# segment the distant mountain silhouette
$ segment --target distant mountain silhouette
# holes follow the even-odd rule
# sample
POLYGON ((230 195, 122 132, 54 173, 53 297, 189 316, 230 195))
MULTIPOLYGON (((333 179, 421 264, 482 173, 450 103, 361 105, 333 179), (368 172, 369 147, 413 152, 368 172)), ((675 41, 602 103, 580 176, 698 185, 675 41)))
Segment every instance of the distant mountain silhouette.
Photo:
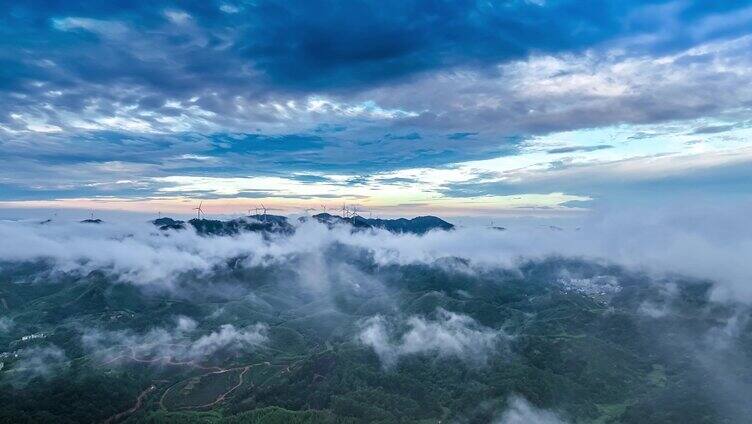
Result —
MULTIPOLYGON (((234 219, 226 221, 207 219, 199 219, 195 218, 188 221, 187 224, 191 225, 199 235, 212 235, 219 236, 236 235, 242 232, 257 232, 290 234, 294 232, 293 226, 289 224, 286 217, 273 215, 252 215, 252 216, 234 219)), ((181 230, 186 228, 186 222, 169 218, 161 218, 153 221, 153 224, 157 226, 162 230, 181 230)))
POLYGON ((343 217, 326 213, 321 213, 311 217, 330 226, 339 223, 346 223, 351 225, 356 229, 380 228, 395 233, 409 233, 421 235, 432 230, 450 230, 454 229, 454 225, 434 216, 421 216, 410 219, 403 218, 393 219, 379 219, 365 218, 357 215, 352 217, 343 217))
MULTIPOLYGON (((236 235, 242 232, 254 232, 288 234, 294 233, 295 229, 284 215, 257 214, 225 221, 219 220, 194 218, 188 221, 177 220, 167 217, 157 219, 151 222, 161 230, 183 230, 189 225, 193 227, 199 235, 227 236, 236 235)), ((408 233, 421 235, 432 230, 452 230, 455 226, 435 216, 422 216, 411 219, 370 219, 358 216, 344 218, 340 216, 324 213, 312 216, 312 218, 329 226, 341 223, 350 225, 356 230, 379 228, 395 233, 408 233)), ((306 218, 301 218, 302 222, 306 218)))
POLYGON ((295 232, 295 228, 288 222, 286 217, 277 215, 250 215, 252 216, 242 218, 232 219, 228 221, 222 221, 210 219, 191 219, 188 223, 192 225, 196 232, 202 235, 231 236, 247 231, 270 233, 291 234, 295 232))
POLYGON ((167 217, 163 217, 152 221, 153 224, 159 227, 160 230, 166 230, 171 229, 178 230, 185 229, 185 222, 181 220, 175 220, 171 218, 167 217))
POLYGON ((263 223, 270 223, 280 225, 289 225, 287 217, 278 215, 266 214, 256 214, 246 217, 263 223))
POLYGON ((99 224, 103 222, 102 220, 97 218, 98 219, 86 219, 79 222, 81 223, 99 224))

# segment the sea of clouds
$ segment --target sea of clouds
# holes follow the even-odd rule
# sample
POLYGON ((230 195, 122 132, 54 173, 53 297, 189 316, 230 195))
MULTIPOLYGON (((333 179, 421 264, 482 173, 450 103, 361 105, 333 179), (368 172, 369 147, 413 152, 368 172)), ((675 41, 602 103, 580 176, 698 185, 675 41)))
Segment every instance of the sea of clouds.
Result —
POLYGON ((313 221, 298 223, 294 235, 265 238, 259 233, 245 233, 231 237, 203 237, 190 230, 161 232, 149 222, 129 220, 107 222, 98 225, 69 222, 0 221, 0 262, 47 260, 58 270, 67 272, 105 270, 125 281, 140 285, 170 289, 182 272, 209 273, 230 259, 241 258, 249 266, 284 262, 293 258, 302 259, 321 268, 332 266, 331 258, 323 257, 331 246, 342 245, 367 252, 378 265, 428 263, 450 257, 467 259, 473 267, 496 267, 513 268, 523 261, 541 259, 553 256, 590 259, 619 265, 657 275, 675 274, 714 281, 714 300, 752 302, 752 227, 747 224, 745 206, 740 204, 738 208, 708 208, 657 210, 636 209, 594 214, 575 226, 553 228, 547 225, 509 225, 504 232, 481 226, 459 227, 452 231, 434 231, 421 236, 410 234, 393 234, 383 230, 353 232, 349 226, 341 225, 331 228, 313 221))

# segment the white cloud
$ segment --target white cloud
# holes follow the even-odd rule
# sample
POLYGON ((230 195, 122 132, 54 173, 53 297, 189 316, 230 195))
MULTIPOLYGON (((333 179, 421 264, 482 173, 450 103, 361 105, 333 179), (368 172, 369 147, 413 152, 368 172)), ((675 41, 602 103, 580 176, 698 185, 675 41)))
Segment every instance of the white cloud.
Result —
POLYGON ((513 134, 521 133, 538 134, 627 123, 636 124, 661 122, 670 119, 689 119, 712 115, 747 104, 752 98, 748 83, 752 78, 747 51, 752 43, 752 35, 734 39, 702 44, 675 54, 654 57, 629 55, 619 50, 590 50, 580 54, 534 55, 526 59, 497 65, 498 73, 476 72, 468 70, 430 73, 408 84, 378 88, 361 94, 387 107, 401 107, 412 110, 425 110, 436 118, 417 121, 422 125, 449 130, 464 127, 480 133, 513 134))
POLYGON ((69 31, 81 29, 110 38, 118 38, 128 33, 129 29, 124 23, 116 21, 111 21, 79 17, 67 17, 65 18, 53 19, 53 26, 57 29, 63 31, 69 31))
POLYGON ((220 10, 225 13, 232 14, 237 13, 241 10, 239 8, 233 5, 226 3, 222 3, 220 6, 220 10))
POLYGON ((651 318, 656 319, 661 318, 667 316, 671 312, 667 304, 659 304, 650 301, 646 301, 641 303, 638 309, 638 313, 645 315, 651 318))
POLYGON ((247 329, 239 330, 235 328, 232 324, 224 324, 217 330, 201 337, 191 343, 189 356, 193 358, 203 358, 208 357, 220 350, 227 349, 238 351, 243 349, 257 346, 267 340, 266 336, 267 326, 263 324, 257 324, 247 329))
POLYGON ((30 124, 26 126, 30 130, 34 132, 49 133, 61 132, 62 130, 61 128, 55 125, 47 124, 30 124))
POLYGON ((165 10, 164 14, 171 22, 178 25, 188 23, 191 19, 191 15, 183 11, 177 10, 165 10))
POLYGON ((496 350, 500 342, 506 337, 503 331, 482 326, 468 316, 447 311, 440 308, 436 312, 436 319, 431 320, 424 317, 416 316, 409 317, 405 322, 408 330, 395 339, 390 333, 389 324, 384 317, 378 316, 370 318, 363 323, 363 328, 358 336, 361 343, 372 348, 386 367, 393 366, 401 356, 426 353, 434 354, 440 357, 454 357, 476 364, 484 364, 496 350))
POLYGON ((109 331, 91 328, 85 330, 82 339, 84 347, 102 361, 106 362, 118 360, 139 359, 170 362, 179 361, 201 361, 210 358, 218 352, 239 352, 253 350, 266 341, 268 327, 261 323, 239 329, 231 324, 225 324, 210 333, 195 338, 197 323, 186 317, 179 317, 174 328, 157 327, 141 334, 130 331, 109 331))
POLYGON ((748 205, 741 203, 733 206, 725 204, 714 207, 687 204, 667 209, 627 207, 587 216, 558 231, 517 221, 500 222, 508 231, 490 231, 484 227, 461 227, 449 232, 432 232, 424 236, 391 234, 385 231, 352 232, 350 228, 338 226, 332 229, 311 221, 299 225, 294 235, 273 237, 267 240, 259 233, 244 233, 234 237, 201 237, 191 230, 163 233, 147 222, 108 222, 98 225, 56 222, 44 225, 28 222, 0 222, 0 260, 15 261, 47 259, 61 271, 84 272, 100 269, 124 281, 149 287, 169 289, 186 272, 208 275, 231 258, 244 258, 247 265, 284 264, 296 258, 315 266, 319 258, 326 263, 337 258, 322 257, 330 246, 341 245, 367 252, 378 265, 432 263, 442 258, 455 257, 469 259, 472 267, 514 267, 522 260, 561 256, 600 260, 659 275, 676 274, 716 281, 714 296, 720 300, 752 301, 752 286, 749 282, 752 260, 752 230, 746 225, 748 205))
POLYGON ((14 326, 14 322, 11 318, 7 317, 0 317, 0 333, 8 332, 14 326))
POLYGON ((43 346, 38 346, 22 349, 15 352, 20 359, 14 363, 12 369, 2 375, 9 377, 12 384, 16 386, 25 386, 31 379, 39 377, 46 380, 55 376, 58 371, 69 366, 68 359, 64 351, 54 344, 43 346))
POLYGON ((566 422, 553 412, 537 408, 521 397, 517 396, 513 396, 508 401, 508 408, 503 412, 501 416, 496 422, 496 424, 565 424, 566 422))

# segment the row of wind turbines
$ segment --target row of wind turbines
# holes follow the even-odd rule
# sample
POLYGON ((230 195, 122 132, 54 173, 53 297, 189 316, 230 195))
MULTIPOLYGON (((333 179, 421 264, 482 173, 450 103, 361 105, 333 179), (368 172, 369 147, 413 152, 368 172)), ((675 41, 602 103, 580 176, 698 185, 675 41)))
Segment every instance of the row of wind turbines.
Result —
MULTIPOLYGON (((196 218, 200 219, 203 217, 207 217, 202 207, 203 203, 201 200, 197 207, 193 208, 196 212, 196 218)), ((259 207, 254 208, 256 217, 258 216, 260 210, 263 211, 263 221, 265 222, 267 217, 267 213, 268 209, 261 203, 259 207)), ((251 216, 251 209, 248 209, 248 215, 251 216)))
MULTIPOLYGON (((359 212, 361 212, 356 205, 349 205, 343 204, 341 210, 343 218, 353 218, 360 215, 359 212)), ((262 218, 265 223, 267 221, 267 209, 262 202, 261 204, 253 209, 255 212, 255 216, 260 216, 259 211, 263 212, 262 218)), ((202 200, 197 207, 193 208, 196 212, 196 218, 201 219, 207 217, 202 207, 204 202, 202 200)), ((327 206, 322 203, 321 208, 322 212, 327 214, 327 206)), ((311 208, 304 209, 307 215, 309 211, 314 211, 315 209, 311 208)), ((372 217, 372 212, 368 210, 369 218, 372 217)), ((248 209, 248 214, 250 217, 252 209, 248 209)), ((160 213, 159 212, 161 218, 161 211, 160 213)))
MULTIPOLYGON (((343 204, 341 210, 343 218, 352 218, 362 216, 358 213, 363 211, 359 210, 357 205, 349 205, 343 204)), ((321 205, 324 212, 326 212, 326 205, 321 205)), ((369 218, 372 218, 372 213, 369 209, 369 218)))
MULTIPOLYGON (((351 205, 343 204, 341 210, 341 216, 344 218, 352 218, 361 216, 359 212, 362 212, 357 205, 351 205)), ((328 207, 322 203, 321 207, 322 213, 327 213, 328 207)), ((313 208, 307 208, 303 210, 307 213, 311 211, 317 210, 313 208)), ((369 218, 372 218, 372 211, 368 210, 369 218)))
MULTIPOLYGON (((342 218, 353 218, 361 215, 357 205, 347 205, 343 203, 341 208, 342 218)), ((261 215, 263 222, 266 222, 268 209, 264 205, 262 202, 256 208, 247 210, 249 216, 251 215, 251 211, 255 210, 255 216, 261 215), (259 214, 260 210, 263 214, 259 214)), ((200 201, 196 208, 191 209, 196 211, 196 218, 199 219, 206 218, 206 214, 203 208, 203 201, 200 201)), ((89 215, 89 220, 95 220, 95 210, 91 209, 89 215)), ((327 210, 332 210, 322 203, 321 208, 322 212, 327 214, 327 210)), ((317 210, 314 208, 306 208, 304 211, 307 216, 309 212, 317 210)), ((56 219, 58 214, 56 210, 52 215, 56 219)), ((158 214, 159 219, 163 216, 160 210, 158 214)), ((370 219, 372 216, 372 211, 368 210, 370 219)))

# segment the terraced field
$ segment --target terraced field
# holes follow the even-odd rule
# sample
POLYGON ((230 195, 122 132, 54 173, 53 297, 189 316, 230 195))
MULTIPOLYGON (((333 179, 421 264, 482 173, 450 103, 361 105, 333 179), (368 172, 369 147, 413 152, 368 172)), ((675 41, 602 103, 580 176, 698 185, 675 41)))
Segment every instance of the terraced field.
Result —
POLYGON ((250 367, 238 368, 208 373, 181 381, 166 390, 160 402, 162 407, 171 411, 189 409, 199 409, 208 408, 221 401, 228 395, 244 383, 244 376, 250 367))

